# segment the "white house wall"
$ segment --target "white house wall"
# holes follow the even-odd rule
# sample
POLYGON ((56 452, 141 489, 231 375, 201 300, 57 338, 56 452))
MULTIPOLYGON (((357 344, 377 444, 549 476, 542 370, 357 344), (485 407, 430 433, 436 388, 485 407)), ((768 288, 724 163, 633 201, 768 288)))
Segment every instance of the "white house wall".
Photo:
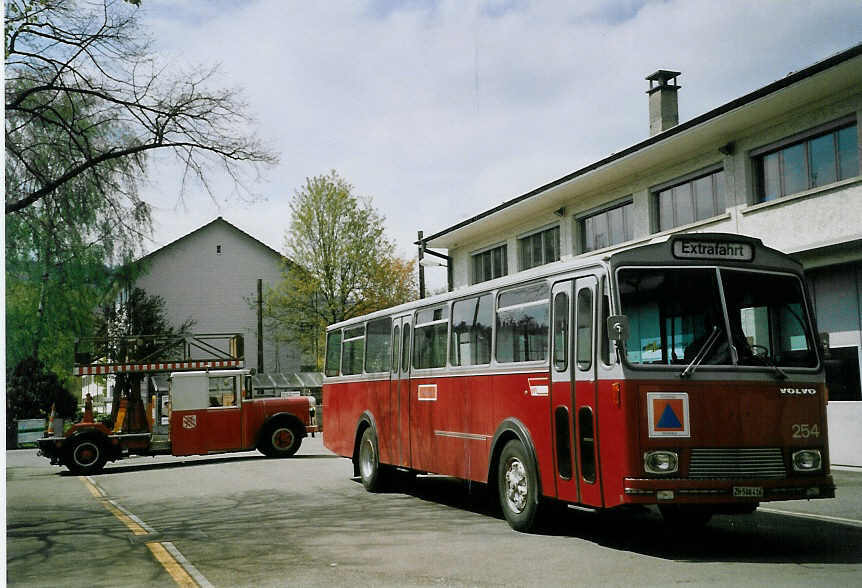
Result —
MULTIPOLYGON (((244 337, 246 367, 257 367, 257 280, 262 278, 265 292, 267 286, 274 286, 282 279, 280 258, 278 254, 225 222, 215 221, 156 252, 146 259, 146 273, 135 282, 148 293, 162 296, 170 323, 177 327, 189 317, 195 321, 193 333, 241 333, 244 337), (216 252, 221 245, 221 253, 216 252)), ((299 352, 292 346, 274 343, 265 328, 264 347, 264 369, 269 372, 276 371, 288 372, 299 371, 301 359, 299 352)))

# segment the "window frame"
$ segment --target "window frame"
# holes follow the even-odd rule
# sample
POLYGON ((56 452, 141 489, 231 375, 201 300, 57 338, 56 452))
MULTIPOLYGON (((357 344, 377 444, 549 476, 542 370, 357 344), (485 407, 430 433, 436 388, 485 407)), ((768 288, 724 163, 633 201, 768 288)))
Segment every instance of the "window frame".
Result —
POLYGON ((724 163, 721 162, 699 169, 651 187, 649 192, 654 221, 653 225, 654 233, 670 231, 682 226, 700 222, 726 213, 728 206, 728 191, 724 163), (687 184, 691 185, 690 197, 691 201, 692 220, 687 222, 677 222, 677 209, 674 202, 671 202, 673 217, 673 223, 669 226, 662 226, 661 219, 661 193, 687 184), (697 198, 695 190, 695 182, 707 177, 712 177, 712 188, 713 214, 701 218, 697 218, 697 198), (724 182, 722 189, 725 201, 723 210, 719 210, 717 198, 718 190, 718 174, 720 174, 724 182))
MULTIPOLYGON (((558 261, 561 259, 561 230, 559 221, 522 234, 517 236, 518 262, 519 271, 523 271, 558 261), (530 247, 532 247, 532 240, 537 236, 541 236, 541 261, 538 263, 533 263, 529 265, 525 262, 525 246, 530 239, 530 247), (554 248, 556 255, 556 259, 546 259, 547 246, 546 241, 546 235, 556 230, 556 241, 554 248)), ((531 262, 533 261, 532 251, 530 254, 531 262)))
POLYGON ((551 358, 552 333, 553 327, 551 323, 552 287, 548 279, 540 279, 521 283, 497 290, 494 299, 494 314, 492 358, 495 365, 508 366, 533 365, 549 365, 551 358), (501 330, 499 324, 499 313, 517 309, 544 305, 546 313, 546 327, 544 357, 539 359, 510 360, 510 361, 501 360, 499 356, 501 347, 499 341, 501 330), (504 306, 500 305, 501 297, 513 292, 542 284, 546 290, 545 296, 539 299, 504 306))
POLYGON ((625 220, 624 223, 624 236, 624 240, 612 243, 609 241, 608 245, 591 249, 587 247, 587 239, 586 220, 608 213, 614 210, 631 206, 632 213, 634 209, 634 198, 631 194, 623 198, 590 210, 575 215, 574 219, 577 226, 579 254, 587 253, 619 245, 634 240, 634 226, 632 225, 630 235, 625 235, 625 220))
POLYGON ((340 374, 346 376, 364 375, 365 360, 366 326, 364 322, 359 324, 346 327, 342 330, 341 352, 340 361, 340 374), (344 368, 346 343, 358 341, 362 339, 362 358, 359 371, 347 373, 344 368), (362 336, 356 335, 348 338, 348 331, 357 331, 362 329, 362 336))
POLYGON ((843 117, 788 136, 750 151, 749 156, 753 172, 752 204, 755 205, 782 199, 811 190, 819 189, 841 181, 862 176, 862 165, 859 161, 860 146, 858 121, 855 114, 843 117), (828 135, 833 136, 833 152, 835 163, 836 179, 829 183, 814 185, 811 169, 810 142, 828 135), (783 151, 796 146, 802 146, 806 188, 791 192, 785 192, 785 177, 783 151), (857 174, 853 176, 841 177, 840 157, 837 143, 839 131, 856 126, 857 150, 857 174), (766 181, 764 166, 764 158, 774 154, 779 154, 779 165, 778 178, 779 182, 778 195, 770 199, 765 199, 766 181))
POLYGON ((485 291, 465 297, 452 300, 450 305, 449 328, 447 358, 447 366, 454 369, 483 367, 490 366, 494 359, 494 338, 496 318, 495 309, 495 297, 493 291, 485 291), (466 364, 454 362, 455 347, 454 343, 455 331, 455 308, 459 303, 472 302, 477 305, 477 318, 479 317, 478 308, 481 307, 480 301, 487 296, 490 307, 489 325, 490 333, 488 344, 488 349, 489 357, 487 362, 466 364))
POLYGON ((390 358, 391 352, 391 341, 393 324, 393 320, 391 316, 385 316, 365 321, 365 339, 363 363, 363 373, 374 374, 389 373, 391 368, 391 362, 390 358), (384 323, 388 323, 385 337, 381 337, 377 332, 373 333, 375 340, 386 340, 387 344, 386 352, 382 357, 384 361, 384 369, 379 369, 372 372, 369 368, 369 358, 371 355, 369 352, 369 338, 370 326, 375 323, 384 323))
POLYGON ((478 284, 509 275, 508 248, 508 243, 504 241, 483 248, 470 253, 470 276, 471 284, 478 284), (482 279, 477 279, 477 273, 476 269, 477 259, 489 253, 491 257, 491 277, 485 277, 482 279), (498 276, 494 276, 493 261, 493 252, 498 249, 502 250, 502 273, 498 276))
POLYGON ((413 312, 412 321, 412 330, 411 337, 412 341, 411 360, 410 364, 412 370, 428 370, 443 369, 447 368, 449 364, 448 360, 450 331, 451 301, 444 302, 417 309, 413 312), (416 352, 421 351, 417 342, 419 329, 430 327, 436 327, 441 325, 446 325, 446 331, 444 337, 443 361, 442 365, 435 365, 422 367, 417 365, 419 357, 416 352), (433 312, 439 310, 443 311, 441 318, 419 323, 419 317, 420 313, 429 311, 433 312))

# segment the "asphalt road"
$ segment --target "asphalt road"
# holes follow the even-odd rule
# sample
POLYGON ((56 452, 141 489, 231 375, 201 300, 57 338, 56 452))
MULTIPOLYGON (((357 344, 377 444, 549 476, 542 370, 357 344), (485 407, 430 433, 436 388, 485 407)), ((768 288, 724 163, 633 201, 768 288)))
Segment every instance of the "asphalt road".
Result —
POLYGON ((770 503, 748 517, 716 516, 702 532, 682 534, 666 527, 653 509, 591 513, 567 510, 536 534, 515 533, 488 503, 481 487, 442 477, 420 477, 387 494, 368 494, 352 476, 352 464, 325 451, 320 437, 306 440, 296 458, 275 461, 253 453, 191 458, 137 458, 110 464, 102 475, 88 479, 70 475, 29 450, 7 451, 7 581, 10 586, 168 586, 185 581, 205 586, 664 586, 677 584, 724 586, 862 586, 862 472, 835 471, 840 496, 834 500, 770 503))

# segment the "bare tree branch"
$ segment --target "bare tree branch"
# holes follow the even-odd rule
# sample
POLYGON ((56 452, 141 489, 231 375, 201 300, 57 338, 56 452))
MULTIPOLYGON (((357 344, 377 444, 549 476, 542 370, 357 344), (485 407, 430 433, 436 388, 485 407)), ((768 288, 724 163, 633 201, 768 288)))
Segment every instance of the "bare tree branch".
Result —
MULTIPOLYGON (((7 174, 29 176, 28 181, 6 183, 6 214, 17 213, 56 193, 63 186, 81 176, 109 173, 111 161, 131 157, 135 169, 145 171, 146 153, 159 149, 175 152, 185 170, 180 182, 180 200, 190 178, 195 180, 214 198, 210 179, 219 168, 233 183, 239 195, 250 195, 248 170, 258 173, 258 166, 276 164, 277 156, 248 131, 250 119, 245 105, 235 91, 208 89, 219 73, 217 66, 191 76, 158 65, 136 20, 136 8, 115 0, 74 1, 70 0, 11 0, 6 3, 6 82, 5 86, 7 174), (54 141, 33 141, 50 130, 54 141), (34 134, 34 124, 42 128, 34 134)), ((136 174, 125 174, 121 192, 132 196, 124 205, 115 194, 102 195, 115 205, 136 206, 136 174)))

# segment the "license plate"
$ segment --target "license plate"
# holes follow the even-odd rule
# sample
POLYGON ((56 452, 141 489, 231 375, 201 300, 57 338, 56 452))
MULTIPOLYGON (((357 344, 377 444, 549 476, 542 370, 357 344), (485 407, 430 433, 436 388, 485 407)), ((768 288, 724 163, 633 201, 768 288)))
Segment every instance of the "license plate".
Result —
POLYGON ((763 491, 763 487, 733 487, 733 497, 750 498, 762 498, 764 493, 763 491))

